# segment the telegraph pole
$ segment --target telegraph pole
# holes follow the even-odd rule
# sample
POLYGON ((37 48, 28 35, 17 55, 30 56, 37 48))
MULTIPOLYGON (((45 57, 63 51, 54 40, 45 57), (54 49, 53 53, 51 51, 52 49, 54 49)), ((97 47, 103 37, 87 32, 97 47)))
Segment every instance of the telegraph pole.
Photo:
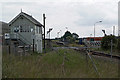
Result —
POLYGON ((46 18, 44 13, 43 15, 43 22, 44 34, 44 47, 43 48, 45 52, 45 20, 46 18))

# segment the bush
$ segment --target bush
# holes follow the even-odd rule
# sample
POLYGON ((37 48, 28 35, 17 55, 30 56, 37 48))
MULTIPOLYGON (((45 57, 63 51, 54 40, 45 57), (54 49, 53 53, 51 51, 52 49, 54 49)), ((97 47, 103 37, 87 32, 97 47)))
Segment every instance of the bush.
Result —
POLYGON ((106 36, 102 39, 101 44, 101 48, 105 50, 107 50, 111 48, 111 41, 112 39, 113 47, 114 49, 115 47, 116 41, 117 41, 115 36, 111 35, 107 35, 109 36, 106 36))
POLYGON ((69 36, 66 37, 67 42, 72 43, 76 42, 75 41, 75 39, 73 37, 69 36))

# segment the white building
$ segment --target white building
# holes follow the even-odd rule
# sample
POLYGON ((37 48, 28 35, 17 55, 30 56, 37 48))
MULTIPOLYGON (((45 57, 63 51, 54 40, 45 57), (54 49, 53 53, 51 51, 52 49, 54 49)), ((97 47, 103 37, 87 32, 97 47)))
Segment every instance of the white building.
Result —
POLYGON ((21 42, 20 45, 22 45, 22 42, 23 43, 27 45, 34 45, 35 49, 38 53, 42 53, 42 27, 43 25, 31 16, 23 12, 20 13, 13 19, 9 22, 10 32, 11 40, 16 40, 20 42, 21 42))

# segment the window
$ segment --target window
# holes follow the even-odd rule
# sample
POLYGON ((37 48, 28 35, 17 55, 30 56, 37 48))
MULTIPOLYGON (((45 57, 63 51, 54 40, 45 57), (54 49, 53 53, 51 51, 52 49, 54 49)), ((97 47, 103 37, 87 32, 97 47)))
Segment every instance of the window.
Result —
POLYGON ((22 26, 20 26, 20 32, 23 32, 22 26))
POLYGON ((36 33, 38 33, 38 27, 36 25, 36 33))
POLYGON ((14 27, 14 32, 19 32, 19 27, 14 27))
POLYGON ((37 28, 38 31, 38 35, 39 33, 39 26, 38 29, 37 28))
POLYGON ((33 28, 31 28, 31 32, 33 32, 33 28))

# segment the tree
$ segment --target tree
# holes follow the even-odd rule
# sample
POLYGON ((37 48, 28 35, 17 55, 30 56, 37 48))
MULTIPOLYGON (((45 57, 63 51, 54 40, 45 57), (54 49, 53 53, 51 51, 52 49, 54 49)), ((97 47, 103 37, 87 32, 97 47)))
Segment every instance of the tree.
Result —
POLYGON ((112 39, 113 47, 114 49, 115 47, 116 41, 117 41, 115 36, 111 35, 107 35, 109 36, 106 36, 102 39, 101 44, 101 48, 105 50, 107 50, 111 48, 111 41, 112 39))
POLYGON ((72 33, 72 37, 76 39, 78 39, 79 35, 75 33, 72 33))
POLYGON ((66 39, 68 36, 72 37, 72 34, 68 31, 66 31, 62 38, 64 38, 66 41, 66 39))
POLYGON ((73 37, 69 36, 67 36, 66 39, 67 42, 71 43, 75 42, 75 39, 73 37))
POLYGON ((61 38, 62 41, 66 41, 70 43, 75 42, 76 38, 77 40, 79 36, 77 35, 79 34, 74 33, 70 34, 72 33, 70 31, 66 31, 65 33, 61 38))

